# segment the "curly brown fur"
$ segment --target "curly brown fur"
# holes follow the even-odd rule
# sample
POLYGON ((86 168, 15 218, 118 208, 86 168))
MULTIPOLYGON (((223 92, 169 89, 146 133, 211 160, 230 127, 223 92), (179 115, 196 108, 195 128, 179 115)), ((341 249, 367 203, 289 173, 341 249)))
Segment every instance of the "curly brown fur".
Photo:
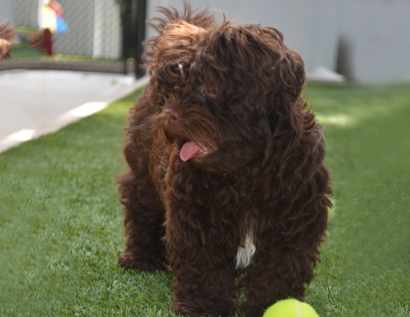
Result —
POLYGON ((37 49, 43 52, 45 52, 45 45, 44 32, 42 29, 42 31, 35 33, 31 34, 29 37, 29 42, 32 47, 37 49))
POLYGON ((14 29, 7 24, 2 24, 4 25, 0 25, 0 61, 3 60, 10 58, 10 50, 11 50, 14 39, 14 29))
POLYGON ((150 73, 150 83, 130 114, 124 153, 131 170, 119 179, 125 218, 126 251, 119 259, 120 266, 129 269, 152 270, 170 267, 175 275, 173 286, 173 311, 191 316, 231 316, 238 307, 238 293, 243 289, 247 299, 240 307, 245 316, 261 316, 265 308, 277 301, 289 297, 304 299, 306 285, 312 281, 314 268, 319 259, 319 247, 324 238, 327 221, 327 209, 331 204, 330 172, 323 164, 325 149, 322 127, 316 123, 313 112, 308 110, 301 94, 305 79, 304 63, 298 53, 285 47, 281 32, 273 28, 249 24, 235 26, 229 21, 216 22, 213 14, 206 10, 195 14, 185 2, 185 12, 181 15, 174 9, 159 8, 164 17, 152 19, 150 23, 160 34, 145 41, 145 63, 150 73), (237 257, 241 252, 249 257, 237 257))

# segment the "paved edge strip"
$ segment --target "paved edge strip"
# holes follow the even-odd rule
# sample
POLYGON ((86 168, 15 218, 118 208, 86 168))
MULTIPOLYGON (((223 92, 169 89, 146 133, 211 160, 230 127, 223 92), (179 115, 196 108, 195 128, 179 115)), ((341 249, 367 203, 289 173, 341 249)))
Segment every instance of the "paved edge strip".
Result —
POLYGON ((44 135, 56 132, 62 128, 70 124, 78 121, 97 112, 102 110, 115 101, 120 99, 130 94, 134 91, 143 87, 149 82, 149 77, 146 76, 125 87, 103 102, 87 102, 80 106, 70 110, 58 116, 44 122, 40 127, 35 130, 23 129, 0 139, 0 153, 4 152, 9 149, 17 146, 27 141, 32 140, 44 135))

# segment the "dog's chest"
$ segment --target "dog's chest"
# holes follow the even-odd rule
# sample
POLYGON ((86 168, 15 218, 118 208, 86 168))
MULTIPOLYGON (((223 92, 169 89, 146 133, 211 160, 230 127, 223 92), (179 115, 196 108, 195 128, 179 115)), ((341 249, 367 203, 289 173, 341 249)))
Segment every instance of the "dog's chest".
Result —
MULTIPOLYGON (((241 198, 237 190, 220 180, 216 174, 201 171, 190 163, 182 162, 179 158, 179 153, 177 149, 160 145, 152 149, 150 157, 150 170, 154 184, 163 203, 169 214, 173 214, 172 206, 180 206, 186 204, 191 205, 189 207, 202 209, 208 216, 201 214, 201 220, 207 222, 215 222, 215 218, 219 218, 221 226, 227 225, 229 231, 236 227, 236 232, 230 232, 229 234, 235 241, 228 242, 235 251, 235 264, 236 268, 243 269, 252 263, 252 259, 256 251, 252 221, 248 217, 244 217, 240 202, 241 198), (245 236, 241 235, 245 232, 245 236)), ((222 235, 225 229, 220 228, 222 235)))

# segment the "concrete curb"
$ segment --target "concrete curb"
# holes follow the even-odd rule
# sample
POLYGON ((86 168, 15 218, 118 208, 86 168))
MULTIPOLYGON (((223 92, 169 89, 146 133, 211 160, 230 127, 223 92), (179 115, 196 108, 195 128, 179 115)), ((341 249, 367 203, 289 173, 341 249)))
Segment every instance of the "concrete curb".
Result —
MULTIPOLYGON (((14 60, 13 59, 9 60, 0 62, 0 71, 5 71, 17 69, 34 70, 64 70, 77 71, 88 72, 107 73, 111 73, 122 74, 124 70, 124 64, 121 62, 101 62, 95 61, 89 62, 67 61, 48 60, 34 59, 30 60, 18 59, 14 60)), ((127 73, 132 74, 134 70, 134 65, 127 65, 127 73)))
POLYGON ((34 130, 23 129, 7 136, 0 140, 0 153, 17 146, 25 142, 47 134, 53 133, 70 124, 76 122, 105 108, 111 103, 128 95, 134 91, 146 85, 149 81, 149 77, 145 76, 120 90, 112 96, 101 102, 88 102, 82 105, 44 122, 41 126, 34 130))
POLYGON ((306 69, 306 81, 310 83, 327 84, 342 84, 346 82, 346 77, 335 72, 327 68, 320 66, 316 66, 318 67, 311 67, 306 69))

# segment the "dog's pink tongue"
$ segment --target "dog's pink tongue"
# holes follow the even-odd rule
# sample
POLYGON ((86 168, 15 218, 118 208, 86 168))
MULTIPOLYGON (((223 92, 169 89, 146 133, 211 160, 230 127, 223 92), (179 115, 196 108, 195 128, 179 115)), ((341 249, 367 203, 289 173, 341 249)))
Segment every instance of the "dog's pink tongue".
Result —
POLYGON ((192 142, 188 142, 183 145, 180 151, 180 157, 182 161, 187 161, 191 159, 196 156, 197 156, 198 152, 202 149, 203 145, 203 144, 190 141, 192 142))

